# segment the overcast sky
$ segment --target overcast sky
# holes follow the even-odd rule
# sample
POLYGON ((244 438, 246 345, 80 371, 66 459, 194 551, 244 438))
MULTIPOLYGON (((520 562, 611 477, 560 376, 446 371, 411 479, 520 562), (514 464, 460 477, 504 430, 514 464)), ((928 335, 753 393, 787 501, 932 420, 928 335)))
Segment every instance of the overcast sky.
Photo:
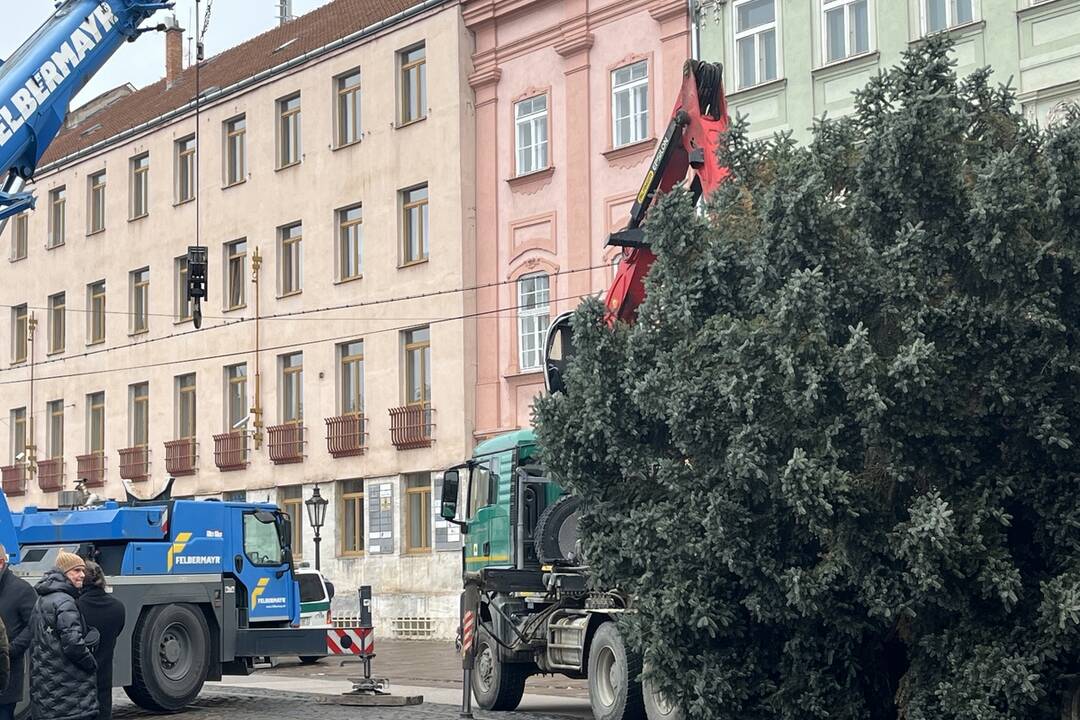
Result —
MULTIPOLYGON (((125 43, 94 77, 72 104, 77 106, 110 89, 129 81, 139 89, 164 77, 164 33, 151 32, 140 36, 135 43, 125 43)), ((278 0, 213 0, 210 23, 205 39, 207 58, 273 27, 277 22, 278 0)), ((6 58, 28 38, 55 10, 54 0, 9 0, 4 3, 4 20, 0 36, 0 58, 6 58)), ((175 11, 188 38, 194 33, 195 0, 176 0, 175 11)), ((330 0, 293 0, 293 15, 300 15, 324 4, 330 0)), ((143 25, 160 22, 167 13, 160 13, 143 25)), ((200 1, 201 12, 205 14, 207 3, 200 1)), ((185 42, 185 56, 189 45, 185 42)))

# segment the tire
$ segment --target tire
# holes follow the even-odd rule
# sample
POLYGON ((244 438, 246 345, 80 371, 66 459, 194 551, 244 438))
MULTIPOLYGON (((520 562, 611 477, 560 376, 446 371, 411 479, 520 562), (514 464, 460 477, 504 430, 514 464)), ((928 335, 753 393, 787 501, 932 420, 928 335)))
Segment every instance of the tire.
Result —
POLYGON ((525 664, 505 663, 499 659, 499 647, 485 629, 480 630, 476 651, 476 660, 472 674, 472 691, 477 703, 481 709, 495 711, 511 711, 517 708, 523 696, 526 681, 529 676, 529 666, 525 664))
POLYGON ((185 604, 155 605, 140 618, 133 633, 132 684, 124 688, 128 696, 140 708, 156 712, 171 712, 179 710, 191 703, 200 693, 208 672, 210 654, 208 626, 202 613, 196 606, 185 604))
POLYGON ((629 652, 614 622, 608 621, 600 625, 593 636, 589 649, 588 672, 588 685, 590 702, 595 720, 642 720, 646 718, 641 684, 638 679, 642 669, 641 659, 629 652))
POLYGON ((323 656, 299 656, 300 662, 305 665, 312 665, 318 662, 323 659, 323 656))
POLYGON ((667 700, 647 679, 642 685, 642 693, 647 720, 684 720, 685 716, 681 708, 667 700))
POLYGON ((563 495, 554 503, 545 509, 538 520, 534 536, 535 545, 539 559, 544 564, 569 565, 582 564, 578 547, 578 524, 581 501, 577 496, 563 495))

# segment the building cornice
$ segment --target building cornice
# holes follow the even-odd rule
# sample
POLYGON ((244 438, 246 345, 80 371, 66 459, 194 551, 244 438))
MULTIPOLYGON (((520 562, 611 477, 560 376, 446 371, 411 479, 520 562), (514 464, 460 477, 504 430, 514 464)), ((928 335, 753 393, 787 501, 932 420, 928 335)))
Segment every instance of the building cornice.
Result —
POLYGON ((683 0, 661 0, 653 3, 649 8, 649 14, 656 22, 662 24, 671 20, 682 19, 687 18, 687 3, 683 0))
POLYGON ((554 44, 554 49, 559 55, 565 58, 569 58, 591 49, 595 41, 594 35, 588 31, 584 33, 570 37, 554 44))

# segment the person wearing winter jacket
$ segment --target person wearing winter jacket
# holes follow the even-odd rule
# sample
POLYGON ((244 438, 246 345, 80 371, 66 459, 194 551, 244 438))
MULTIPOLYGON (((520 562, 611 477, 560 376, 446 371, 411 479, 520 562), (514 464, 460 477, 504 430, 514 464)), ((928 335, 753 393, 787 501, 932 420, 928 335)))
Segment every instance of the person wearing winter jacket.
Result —
POLYGON ((0 544, 0 619, 6 629, 9 643, 10 672, 6 690, 0 692, 0 720, 14 720, 15 707, 23 698, 26 652, 29 648, 32 640, 31 616, 38 596, 28 582, 14 574, 8 566, 8 556, 5 548, 0 544))
POLYGON ((73 553, 60 550, 54 568, 48 571, 35 588, 38 598, 32 617, 33 639, 31 651, 31 710, 34 720, 89 720, 97 716, 98 708, 96 672, 97 666, 87 640, 88 629, 76 601, 85 579, 86 570, 85 561, 73 553))
POLYGON ((114 651, 117 639, 125 624, 125 609, 123 604, 107 592, 106 579, 101 567, 96 563, 89 561, 86 564, 86 577, 83 590, 80 594, 77 602, 88 627, 97 629, 100 634, 100 639, 93 652, 98 668, 97 672, 98 720, 112 720, 112 684, 114 651))

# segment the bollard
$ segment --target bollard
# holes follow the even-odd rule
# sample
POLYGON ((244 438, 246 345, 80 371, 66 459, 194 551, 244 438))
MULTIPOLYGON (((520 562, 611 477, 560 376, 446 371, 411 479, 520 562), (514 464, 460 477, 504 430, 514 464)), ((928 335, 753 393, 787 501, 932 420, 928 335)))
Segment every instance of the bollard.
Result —
POLYGON ((476 648, 477 618, 479 607, 479 587, 473 582, 467 582, 462 598, 462 622, 461 627, 462 649, 463 684, 462 706, 460 716, 461 720, 472 720, 473 716, 471 705, 472 698, 471 691, 471 678, 475 663, 476 648))

